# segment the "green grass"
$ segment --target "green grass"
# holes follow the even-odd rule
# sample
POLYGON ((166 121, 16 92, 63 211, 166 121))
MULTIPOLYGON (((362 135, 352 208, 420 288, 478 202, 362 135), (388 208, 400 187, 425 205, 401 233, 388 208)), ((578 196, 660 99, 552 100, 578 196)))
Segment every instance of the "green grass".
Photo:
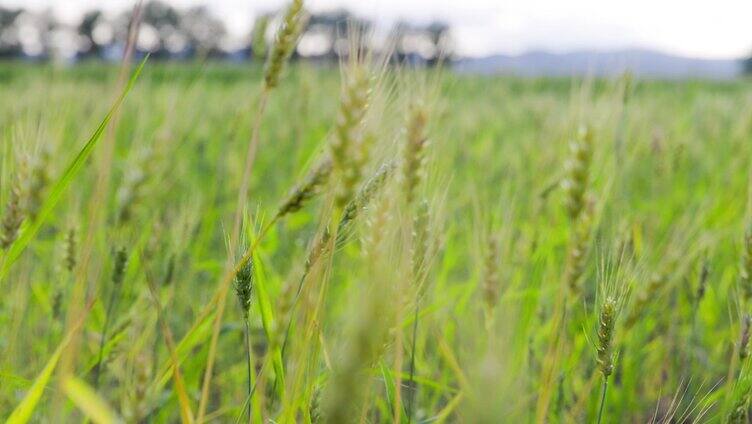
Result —
MULTIPOLYGON (((749 197, 752 156, 752 86, 751 82, 635 81, 623 101, 624 80, 523 79, 400 71, 383 78, 365 125, 374 142, 361 185, 387 160, 400 161, 409 103, 429 93, 425 177, 416 189, 418 201, 428 201, 427 258, 421 272, 414 271, 418 208, 403 203, 400 167, 356 218, 330 256, 325 253, 303 278, 308 252, 332 218, 332 182, 299 211, 276 222, 256 245, 250 322, 255 376, 250 400, 243 314, 231 290, 220 332, 205 419, 217 422, 247 421, 246 404, 255 416, 276 422, 329 421, 344 415, 346 422, 434 422, 596 422, 604 382, 596 360, 598 316, 604 289, 626 293, 613 327, 613 374, 609 375, 602 422, 662 422, 683 417, 721 423, 749 408, 749 359, 737 358, 743 314, 752 312, 740 280, 745 230, 752 220, 749 197), (593 203, 580 293, 571 294, 564 280, 572 223, 560 188, 570 147, 580 125, 592 127, 594 151, 587 192, 593 203), (488 281, 498 281, 496 306, 483 296, 488 281), (697 295, 704 264, 709 271, 703 296, 697 295), (280 344, 290 318, 293 323, 284 353, 280 344), (491 239, 499 255, 487 255, 491 239)), ((216 309, 213 302, 229 260, 243 254, 227 250, 247 146, 252 133, 263 70, 245 66, 148 63, 116 115, 110 186, 102 201, 92 205, 104 145, 87 144, 117 97, 117 69, 91 63, 72 68, 10 64, 0 65, 0 215, 25 155, 35 158, 43 148, 50 152, 42 213, 21 227, 21 238, 0 256, 0 415, 37 422, 107 422, 110 416, 130 422, 176 422, 197 414, 216 309), (115 251, 123 246, 129 255, 124 278, 102 342, 115 251), (66 270, 64 239, 75 228, 77 253, 92 252, 88 262, 66 270), (98 383, 92 378, 102 344, 104 361, 98 383), (93 207, 103 222, 88 221, 93 207)), ((270 96, 250 185, 242 245, 256 240, 289 192, 328 149, 340 100, 340 76, 336 69, 294 64, 270 96)))

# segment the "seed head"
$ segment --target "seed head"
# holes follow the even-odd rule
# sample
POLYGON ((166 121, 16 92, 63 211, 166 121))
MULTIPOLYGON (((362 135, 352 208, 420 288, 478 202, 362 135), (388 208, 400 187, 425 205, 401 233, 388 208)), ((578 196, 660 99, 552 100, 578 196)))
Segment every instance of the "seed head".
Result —
POLYGON ((738 384, 735 390, 735 394, 736 398, 731 410, 727 416, 726 423, 731 424, 744 424, 748 423, 748 412, 750 397, 750 390, 752 387, 749 381, 749 377, 744 377, 738 384))
POLYGON ((485 269, 483 279, 483 297, 488 315, 491 315, 498 302, 500 285, 499 271, 498 267, 499 253, 499 248, 497 239, 492 236, 488 242, 484 267, 485 269))
POLYGON ((44 193, 50 181, 49 170, 49 162, 50 156, 49 151, 45 148, 29 162, 29 177, 26 181, 27 186, 25 187, 26 207, 29 216, 32 220, 36 219, 44 201, 44 193))
POLYGON ((330 144, 330 149, 333 165, 333 172, 337 179, 335 193, 335 206, 340 209, 346 205, 360 180, 363 165, 367 159, 367 151, 364 147, 366 143, 363 125, 369 102, 371 87, 371 79, 369 74, 362 64, 356 63, 349 68, 344 77, 340 106, 335 125, 335 133, 330 144))
POLYGON ((317 195, 328 180, 332 170, 332 161, 327 157, 311 170, 302 183, 294 187, 280 207, 276 215, 278 220, 284 216, 298 211, 311 199, 317 195))
MULTIPOLYGON (((337 236, 335 242, 335 247, 342 246, 347 242, 351 227, 353 223, 364 208, 376 197, 395 167, 391 162, 383 165, 377 172, 360 190, 344 209, 337 228, 337 236)), ((304 275, 308 273, 314 265, 327 249, 328 244, 332 236, 329 230, 325 229, 321 236, 314 242, 308 253, 305 264, 304 275)))
POLYGON ((122 283, 124 279, 125 275, 125 270, 128 258, 126 249, 124 247, 120 247, 115 253, 113 270, 112 275, 112 279, 113 287, 119 287, 122 283))
POLYGON ((604 377, 608 378, 611 374, 613 370, 613 361, 612 346, 617 304, 613 297, 607 297, 600 308, 599 320, 597 354, 597 362, 600 370, 604 377))
POLYGON ((321 235, 321 236, 316 239, 308 252, 305 263, 304 275, 308 274, 314 265, 324 253, 331 238, 331 232, 326 228, 321 235))
POLYGON ((253 275, 253 261, 250 257, 246 262, 241 265, 236 274, 234 280, 234 285, 244 318, 248 318, 250 311, 252 297, 253 275))
POLYGON ((294 49, 298 38, 303 27, 303 0, 292 0, 285 13, 282 24, 277 33, 267 64, 265 74, 265 85, 267 89, 273 89, 278 85, 281 74, 286 63, 289 59, 294 49))
POLYGON ((21 203, 21 188, 19 178, 16 178, 13 182, 10 190, 9 197, 2 219, 2 232, 0 235, 0 248, 6 249, 16 240, 20 226, 24 218, 24 212, 21 203))
POLYGON ((426 109, 420 104, 416 104, 411 107, 408 120, 405 142, 403 150, 402 167, 402 178, 403 192, 407 205, 411 205, 414 199, 416 191, 422 179, 424 171, 425 149, 427 142, 427 138, 425 133, 428 117, 426 109))
POLYGON ((585 194, 588 188, 589 180, 589 172, 592 159, 593 149, 593 135, 589 128, 585 127, 581 127, 576 138, 570 144, 570 155, 565 164, 565 177, 562 181, 562 187, 565 193, 565 206, 569 216, 572 221, 576 221, 583 209, 585 204, 585 194))
POLYGON ((64 256, 63 260, 66 271, 72 272, 74 270, 76 263, 76 229, 72 227, 68 231, 65 236, 63 245, 64 251, 64 256))
POLYGON ((348 202, 343 211, 342 217, 338 225, 337 240, 337 245, 343 244, 346 239, 349 230, 353 222, 364 208, 368 206, 371 201, 379 192, 383 187, 394 168, 394 164, 390 162, 383 165, 362 187, 354 197, 348 202))
POLYGON ((750 224, 745 232, 740 269, 740 281, 742 290, 746 300, 752 299, 752 224, 750 224))
POLYGON ((749 314, 745 314, 742 321, 742 327, 740 336, 739 347, 739 358, 743 360, 750 356, 750 348, 749 344, 750 340, 750 335, 752 323, 752 318, 749 314))

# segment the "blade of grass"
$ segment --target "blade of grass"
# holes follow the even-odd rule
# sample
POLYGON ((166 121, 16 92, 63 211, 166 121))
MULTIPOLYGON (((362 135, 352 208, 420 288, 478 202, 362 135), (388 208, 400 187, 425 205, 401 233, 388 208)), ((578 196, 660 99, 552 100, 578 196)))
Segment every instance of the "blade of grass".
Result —
MULTIPOLYGON (((207 339, 211 334, 211 319, 215 315, 209 314, 201 317, 191 329, 185 334, 183 338, 175 347, 175 351, 178 356, 178 364, 181 364, 185 358, 189 356, 192 350, 198 345, 207 339)), ((162 366, 157 379, 154 384, 154 389, 162 389, 173 376, 173 368, 175 364, 172 358, 168 358, 162 366)))
POLYGON ((23 424, 29 421, 41 398, 58 363, 63 351, 70 341, 73 335, 83 323, 90 310, 93 303, 89 303, 84 310, 84 314, 78 321, 68 334, 64 338, 48 360, 44 368, 36 378, 22 401, 16 407, 8 418, 5 424, 23 424))
POLYGON ((0 264, 0 283, 6 277, 13 263, 17 260, 51 214, 67 188, 84 165, 101 138, 111 119, 135 84, 148 58, 148 54, 136 68, 126 86, 97 128, 76 156, 69 164, 61 176, 52 186, 49 194, 42 205, 36 219, 24 226, 20 235, 8 249, 0 264))
MULTIPOLYGON (((255 280, 256 284, 259 311, 261 315, 262 324, 267 340, 273 340, 274 334, 274 320, 271 301, 266 287, 267 281, 263 264, 257 250, 253 254, 256 265, 255 269, 257 275, 255 280)), ((284 394, 284 366, 282 360, 280 347, 275 344, 271 353, 272 357, 274 371, 277 381, 275 385, 278 395, 282 398, 284 394)))
POLYGON ((97 424, 106 424, 123 422, 102 397, 100 397, 90 386, 80 379, 70 375, 63 383, 63 389, 68 397, 84 414, 89 419, 97 424))

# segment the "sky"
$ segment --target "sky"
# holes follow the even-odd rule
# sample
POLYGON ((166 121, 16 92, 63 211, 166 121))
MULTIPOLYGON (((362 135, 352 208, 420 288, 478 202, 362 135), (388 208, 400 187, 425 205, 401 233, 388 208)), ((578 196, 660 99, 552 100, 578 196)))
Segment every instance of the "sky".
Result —
MULTIPOLYGON (((436 19, 450 23, 457 52, 466 56, 483 56, 497 53, 516 54, 531 50, 562 52, 586 49, 609 50, 632 48, 648 48, 679 55, 703 58, 739 58, 752 54, 752 0, 475 0, 307 0, 305 5, 314 12, 345 7, 360 16, 369 18, 386 27, 400 19, 416 22, 429 22, 436 19)), ((171 6, 182 7, 204 4, 225 22, 231 34, 241 36, 248 32, 256 15, 283 7, 285 0, 166 0, 171 6)), ((22 6, 35 9, 52 8, 61 19, 74 22, 86 10, 93 7, 116 12, 132 7, 134 0, 0 0, 2 6, 22 6)))

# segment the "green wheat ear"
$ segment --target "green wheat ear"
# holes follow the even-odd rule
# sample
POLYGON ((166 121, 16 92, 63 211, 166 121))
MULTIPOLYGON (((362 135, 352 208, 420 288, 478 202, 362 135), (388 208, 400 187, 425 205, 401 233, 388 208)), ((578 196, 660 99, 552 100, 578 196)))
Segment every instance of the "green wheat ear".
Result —
POLYGON ((303 208, 307 202, 316 196, 327 183, 332 171, 332 161, 327 157, 319 162, 309 173, 301 184, 295 186, 290 192, 279 208, 276 214, 275 220, 296 212, 303 208))
POLYGON ((24 192, 25 196, 25 206, 30 219, 35 220, 43 204, 45 192, 51 180, 49 173, 50 159, 50 154, 48 148, 43 148, 41 151, 29 160, 29 169, 28 178, 25 179, 26 185, 24 192))
POLYGON ((362 211, 374 198, 382 189, 393 172, 395 165, 390 162, 382 165, 379 169, 360 189, 344 208, 338 227, 336 244, 341 245, 345 242, 350 228, 352 224, 362 211))
POLYGON ((1 224, 0 243, 0 249, 6 249, 13 244, 17 237, 19 229, 24 219, 25 215, 22 204, 22 200, 21 173, 13 179, 10 191, 9 198, 4 211, 1 224))
POLYGON ((234 280, 234 285, 237 297, 239 301, 244 318, 248 318, 250 310, 252 298, 253 280, 253 275, 254 271, 253 266, 253 257, 246 261, 236 274, 234 280))
POLYGON ((76 252, 77 248, 76 241, 76 229, 72 226, 66 233, 64 240, 63 246, 63 250, 64 254, 63 261, 66 271, 72 272, 74 269, 77 262, 77 256, 76 252))
POLYGON ((601 306, 599 316, 599 324, 597 333, 598 339, 598 343, 596 347, 597 353, 597 362, 601 373, 606 378, 611 375, 613 368, 613 357, 612 346, 617 304, 613 297, 608 297, 601 306))
POLYGON ((112 279, 113 287, 119 287, 122 283, 124 279, 125 275, 125 269, 127 264, 128 256, 127 251, 125 247, 120 247, 115 253, 114 263, 112 275, 112 279))
POLYGON ((740 279, 741 287, 744 298, 748 301, 752 299, 752 224, 750 224, 746 230, 744 235, 742 255, 740 269, 740 279))
POLYGON ((743 424, 748 423, 748 410, 750 403, 750 393, 752 390, 752 383, 749 376, 745 375, 746 376, 740 376, 740 378, 733 390, 734 399, 730 411, 729 411, 725 421, 728 424, 743 424))
POLYGON ((402 171, 401 175, 403 188, 403 193, 407 206, 411 205, 414 200, 416 191, 422 179, 424 179, 425 157, 425 148, 428 142, 426 134, 426 128, 428 121, 428 114, 426 109, 422 104, 418 103, 411 106, 408 119, 405 141, 403 149, 402 166, 402 171))
POLYGON ((361 178, 363 165, 365 160, 363 148, 366 142, 366 138, 363 126, 369 103, 371 92, 371 77, 364 64, 356 61, 345 70, 339 109, 335 124, 334 135, 330 143, 329 148, 333 164, 333 174, 336 178, 335 195, 335 206, 339 209, 344 208, 351 197, 361 178))
POLYGON ((278 85, 281 74, 294 49, 298 37, 304 26, 303 17, 303 0, 293 0, 287 9, 281 26, 278 31, 268 59, 264 79, 266 89, 273 89, 278 85))
POLYGON ((743 360, 750 356, 750 340, 752 321, 752 317, 748 313, 744 315, 742 321, 742 327, 740 335, 739 344, 739 359, 743 360))
POLYGON ((498 264, 499 256, 500 258, 498 241, 495 236, 491 236, 488 241, 486 249, 486 255, 484 263, 484 271, 482 285, 483 299, 488 317, 492 316, 498 302, 499 297, 500 283, 498 264))
POLYGON ((585 195, 587 191, 589 182, 589 174, 593 152, 593 135, 591 130, 587 127, 583 126, 578 131, 576 138, 570 142, 569 148, 570 148, 569 156, 565 164, 565 170, 566 176, 562 181, 561 185, 565 193, 565 205, 568 215, 572 221, 576 221, 583 209, 585 204, 585 195))

